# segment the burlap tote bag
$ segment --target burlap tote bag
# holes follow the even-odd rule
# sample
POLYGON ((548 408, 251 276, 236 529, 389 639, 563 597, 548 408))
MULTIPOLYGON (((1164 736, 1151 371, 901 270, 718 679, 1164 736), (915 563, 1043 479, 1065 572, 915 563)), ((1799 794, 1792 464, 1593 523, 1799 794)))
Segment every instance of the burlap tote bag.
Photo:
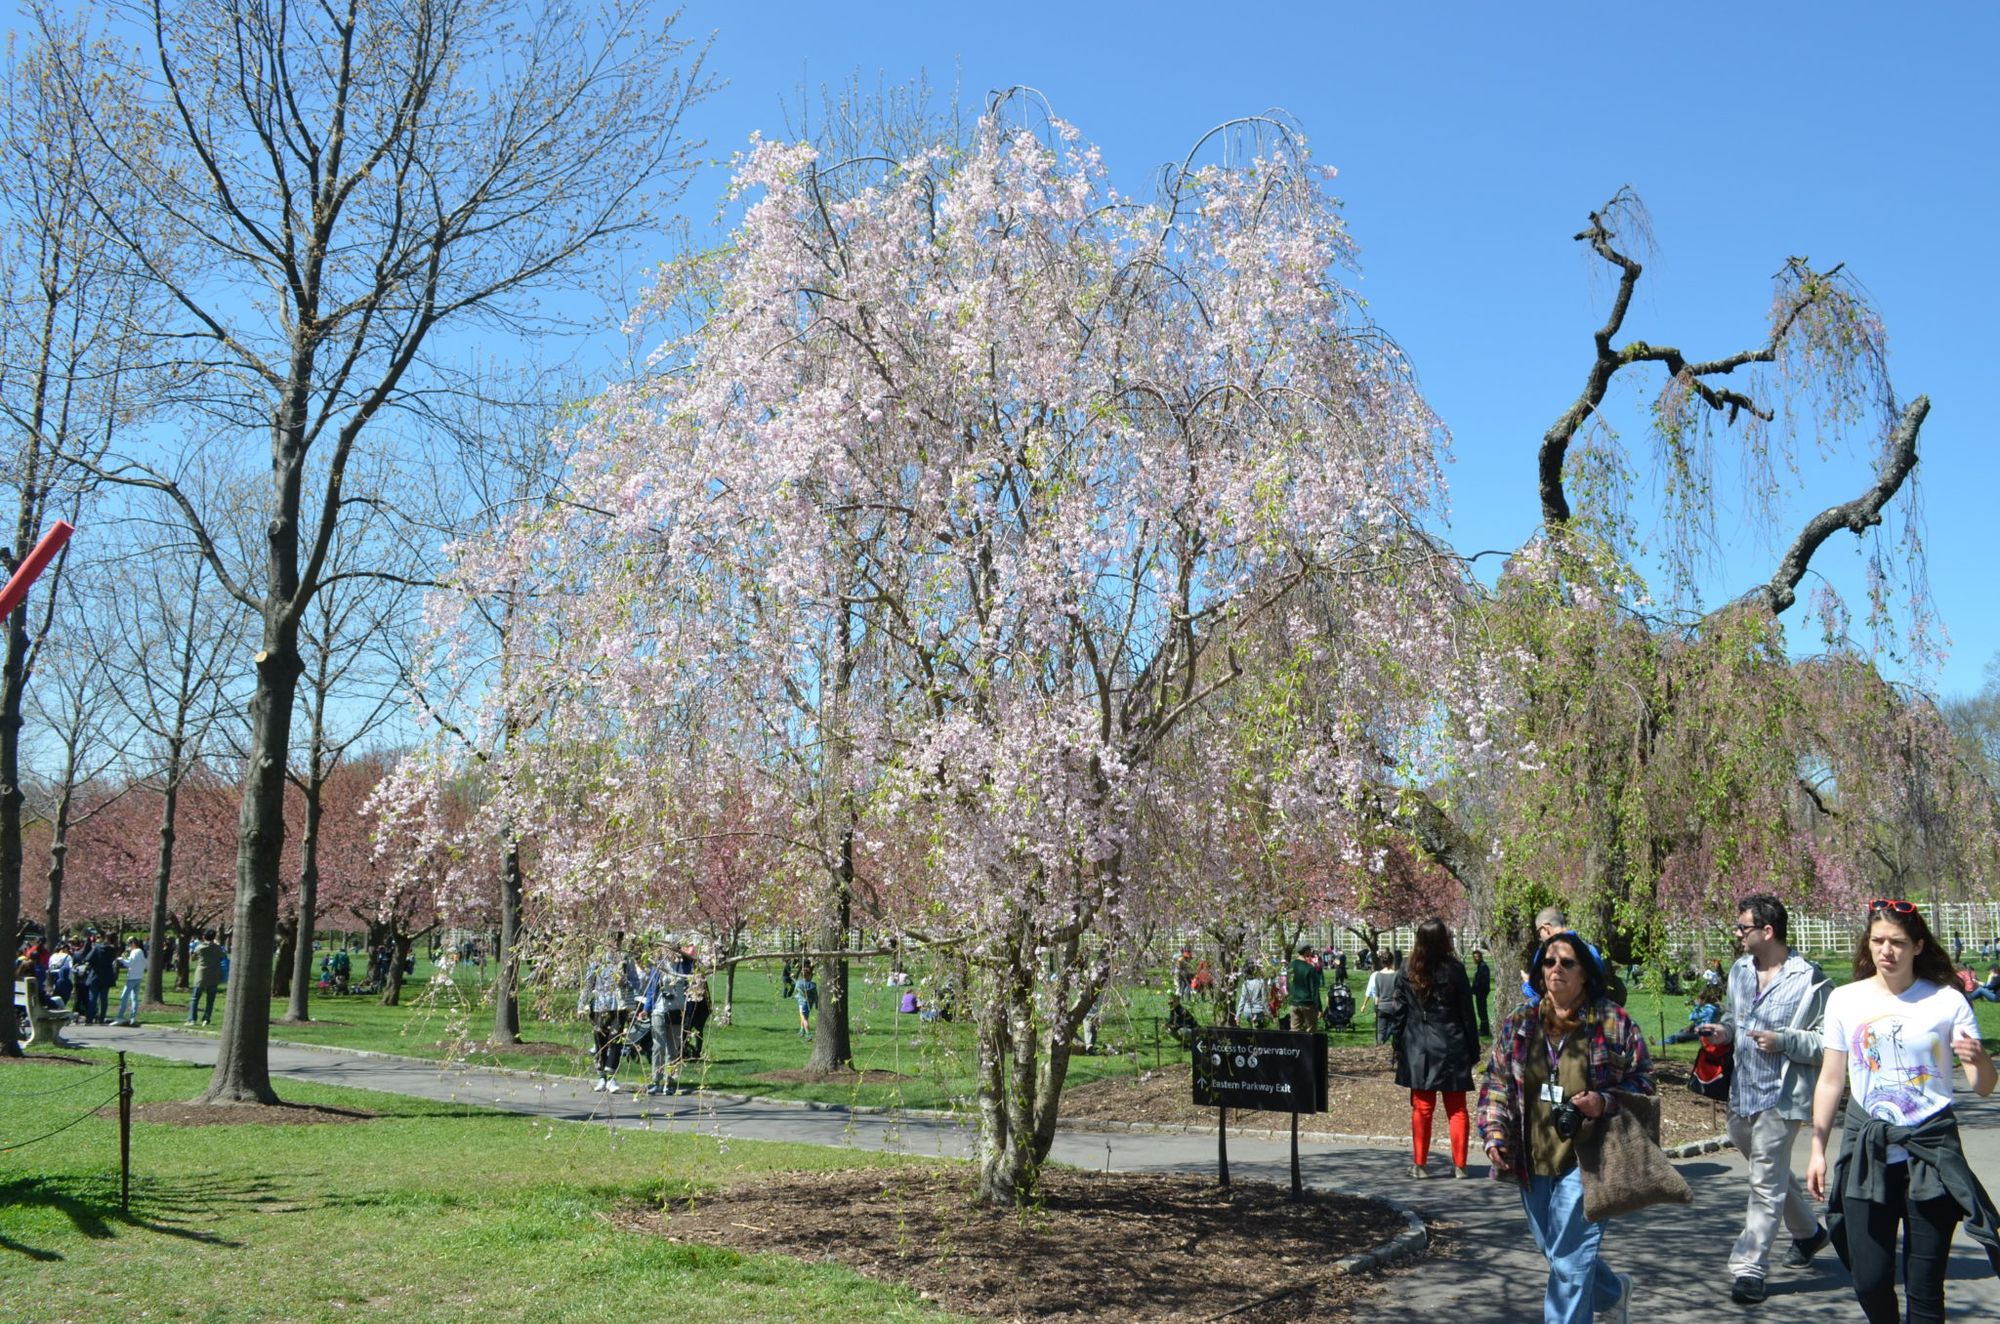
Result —
POLYGON ((1619 1111, 1584 1128, 1577 1138, 1577 1152, 1583 1188, 1585 1216, 1594 1222, 1625 1215, 1659 1203, 1691 1203, 1692 1191, 1659 1146, 1660 1106, 1656 1097, 1618 1093, 1619 1111))

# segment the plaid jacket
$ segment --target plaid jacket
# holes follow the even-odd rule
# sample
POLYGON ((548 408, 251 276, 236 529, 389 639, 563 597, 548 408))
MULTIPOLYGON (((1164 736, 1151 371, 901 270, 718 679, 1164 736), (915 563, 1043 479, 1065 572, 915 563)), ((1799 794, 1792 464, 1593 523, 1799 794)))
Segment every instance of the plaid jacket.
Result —
MULTIPOLYGON (((1537 1009, 1522 1005, 1497 1028, 1479 1093, 1477 1115, 1482 1144, 1504 1146, 1515 1169, 1510 1173, 1493 1172, 1495 1179, 1508 1175, 1527 1185, 1527 1153, 1523 1131, 1526 1108, 1524 1079, 1537 1026, 1537 1009)), ((1587 1068, 1592 1090, 1611 1095, 1613 1091, 1650 1095, 1655 1093, 1650 1050, 1636 1023, 1615 1002, 1600 1000, 1585 1017, 1583 1029, 1587 1031, 1587 1068)))

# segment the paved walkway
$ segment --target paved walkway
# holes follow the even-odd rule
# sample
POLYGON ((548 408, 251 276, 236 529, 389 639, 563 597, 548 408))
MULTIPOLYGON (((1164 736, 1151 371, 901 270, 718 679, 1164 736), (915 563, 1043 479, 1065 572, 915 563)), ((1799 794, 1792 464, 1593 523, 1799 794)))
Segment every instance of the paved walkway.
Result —
MULTIPOLYGON (((270 1065, 275 1076, 483 1106, 552 1119, 619 1126, 676 1127, 721 1138, 786 1141, 954 1157, 971 1153, 971 1125, 932 1116, 892 1116, 733 1098, 603 1096, 576 1079, 457 1068, 417 1059, 272 1044, 270 1065)), ((1529 1324, 1538 1319, 1547 1267, 1531 1242, 1513 1187, 1483 1179, 1411 1181, 1403 1149, 1302 1143, 1304 1180, 1315 1187, 1377 1193, 1410 1205, 1441 1232, 1441 1251, 1394 1285, 1397 1313, 1459 1324, 1529 1324)), ((1649 1324, 1700 1324, 1754 1314, 1775 1321, 1853 1321, 1860 1318, 1843 1270, 1829 1250, 1806 1272, 1774 1266, 1767 1303, 1751 1310, 1731 1304, 1725 1255, 1740 1225, 1745 1188, 1743 1162, 1729 1151, 1678 1164, 1696 1192, 1693 1205, 1653 1209, 1613 1225, 1605 1237, 1607 1260, 1637 1280, 1633 1317, 1649 1324)), ((1054 1158, 1073 1166, 1120 1171, 1214 1171, 1213 1136, 1067 1130, 1057 1137, 1054 1158)), ((149 1027, 73 1027, 67 1034, 78 1043, 212 1065, 215 1038, 149 1027)), ((2000 1320, 2000 1285, 1968 1238, 1955 1240, 1948 1300, 1952 1319, 2000 1320)), ((2000 1188, 2000 1102, 1961 1103, 1965 1142, 1973 1164, 1992 1188, 2000 1188)), ((1229 1148, 1234 1176, 1288 1182, 1288 1145, 1232 1135, 1229 1148)))

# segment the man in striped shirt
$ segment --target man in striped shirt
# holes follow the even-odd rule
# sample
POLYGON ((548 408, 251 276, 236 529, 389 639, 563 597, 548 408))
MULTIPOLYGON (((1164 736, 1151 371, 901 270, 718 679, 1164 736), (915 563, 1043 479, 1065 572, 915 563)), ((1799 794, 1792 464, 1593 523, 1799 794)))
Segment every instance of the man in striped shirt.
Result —
POLYGON ((1817 966, 1788 948, 1786 907, 1775 896, 1757 893, 1739 902, 1735 931, 1743 953, 1728 971, 1726 1007, 1719 1023, 1706 1023, 1696 1030, 1711 1043, 1735 1045, 1728 1122, 1729 1137, 1748 1162, 1750 1187, 1744 1227, 1731 1252, 1732 1301, 1751 1305, 1763 1301, 1771 1249, 1781 1222, 1794 1241, 1788 1262, 1803 1268, 1827 1242, 1827 1233, 1818 1223, 1790 1166, 1799 1128, 1809 1120, 1821 1055, 1821 1022, 1832 984, 1817 966))

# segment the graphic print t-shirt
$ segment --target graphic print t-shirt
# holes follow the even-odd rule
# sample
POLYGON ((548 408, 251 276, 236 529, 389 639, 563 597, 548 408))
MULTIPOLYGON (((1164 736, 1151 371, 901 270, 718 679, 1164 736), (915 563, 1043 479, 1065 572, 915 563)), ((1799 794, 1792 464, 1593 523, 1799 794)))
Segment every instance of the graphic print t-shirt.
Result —
MULTIPOLYGON (((1900 995, 1890 993, 1871 978, 1839 987, 1829 997, 1823 1027, 1825 1045, 1848 1052, 1849 1086, 1857 1106, 1869 1116, 1910 1127, 1942 1111, 1951 1105, 1955 1062, 1951 1041, 1959 1034, 1979 1035, 1971 1007, 1963 993, 1919 978, 1900 995)), ((1889 1147, 1889 1162, 1905 1161, 1907 1153, 1899 1146, 1889 1147)))

